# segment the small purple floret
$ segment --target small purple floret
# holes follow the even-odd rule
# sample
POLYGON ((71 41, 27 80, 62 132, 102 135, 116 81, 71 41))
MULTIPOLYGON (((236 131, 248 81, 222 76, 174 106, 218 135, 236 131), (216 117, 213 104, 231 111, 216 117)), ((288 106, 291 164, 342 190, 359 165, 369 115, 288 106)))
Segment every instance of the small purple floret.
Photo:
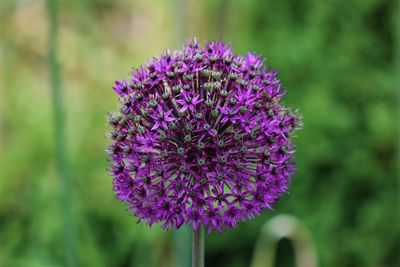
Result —
POLYGON ((130 80, 116 81, 113 88, 119 97, 120 105, 118 112, 110 114, 109 122, 112 127, 110 135, 112 142, 108 149, 115 193, 118 199, 128 204, 130 211, 141 220, 151 225, 160 221, 163 228, 177 229, 186 224, 196 229, 201 225, 220 232, 224 229, 234 227, 241 221, 250 220, 272 206, 287 189, 294 171, 293 155, 295 150, 291 142, 291 133, 301 126, 300 115, 281 105, 280 101, 284 93, 276 72, 265 67, 262 58, 252 53, 247 53, 245 57, 233 54, 231 46, 220 42, 209 42, 202 49, 195 40, 188 42, 182 50, 164 54, 132 72, 130 80))

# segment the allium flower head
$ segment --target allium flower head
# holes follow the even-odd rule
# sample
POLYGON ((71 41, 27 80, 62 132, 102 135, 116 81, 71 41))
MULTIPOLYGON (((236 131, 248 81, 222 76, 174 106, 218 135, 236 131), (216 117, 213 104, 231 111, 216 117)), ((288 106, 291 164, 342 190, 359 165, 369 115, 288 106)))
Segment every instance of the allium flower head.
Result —
POLYGON ((201 225, 217 231, 236 226, 238 222, 250 219, 272 206, 287 189, 294 171, 293 155, 294 151, 290 138, 291 134, 300 124, 299 115, 279 104, 284 92, 276 71, 268 69, 260 57, 249 52, 244 57, 233 54, 231 46, 220 42, 208 42, 203 49, 195 40, 188 42, 182 50, 164 54, 133 71, 129 80, 115 81, 114 90, 119 95, 120 109, 108 117, 112 129, 110 136, 112 143, 108 150, 110 158, 114 189, 118 199, 126 203, 133 214, 150 225, 161 221, 163 228, 177 229, 186 223, 196 229, 201 225))

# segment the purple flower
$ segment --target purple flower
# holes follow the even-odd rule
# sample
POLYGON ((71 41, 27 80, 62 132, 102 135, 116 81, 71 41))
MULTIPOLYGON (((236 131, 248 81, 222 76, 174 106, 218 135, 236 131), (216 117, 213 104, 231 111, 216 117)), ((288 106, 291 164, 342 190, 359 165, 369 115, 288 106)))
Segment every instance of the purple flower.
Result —
POLYGON ((175 101, 181 105, 181 107, 179 110, 180 112, 184 112, 188 109, 192 112, 194 112, 195 108, 195 106, 201 102, 201 100, 199 100, 200 95, 194 95, 193 97, 190 93, 183 91, 182 92, 180 95, 181 99, 178 99, 175 101))
POLYGON ((252 219, 266 209, 270 209, 287 189, 294 171, 294 147, 291 142, 291 133, 301 126, 299 115, 282 105, 280 100, 285 93, 275 71, 269 70, 259 56, 248 52, 245 57, 233 54, 231 46, 218 42, 208 42, 203 49, 192 39, 182 50, 164 54, 132 72, 130 80, 116 81, 113 88, 119 97, 120 106, 117 112, 110 114, 109 121, 112 128, 110 135, 112 142, 108 149, 111 165, 110 171, 114 178, 113 183, 117 198, 128 205, 130 211, 141 220, 151 225, 161 221, 162 227, 176 229, 185 224, 197 229, 201 225, 220 232, 227 228, 235 227, 239 222, 252 219))
POLYGON ((154 115, 150 115, 150 116, 155 122, 151 130, 155 130, 159 128, 160 124, 161 125, 166 129, 168 128, 168 124, 166 123, 176 120, 175 118, 168 116, 172 113, 172 109, 171 109, 166 112, 165 113, 159 104, 157 107, 157 112, 154 113, 154 115))
POLYGON ((142 136, 143 135, 138 135, 137 137, 137 141, 138 141, 137 145, 134 147, 135 151, 141 152, 150 152, 153 148, 155 146, 156 142, 155 142, 157 137, 156 135, 151 133, 152 132, 148 132, 146 135, 142 136))

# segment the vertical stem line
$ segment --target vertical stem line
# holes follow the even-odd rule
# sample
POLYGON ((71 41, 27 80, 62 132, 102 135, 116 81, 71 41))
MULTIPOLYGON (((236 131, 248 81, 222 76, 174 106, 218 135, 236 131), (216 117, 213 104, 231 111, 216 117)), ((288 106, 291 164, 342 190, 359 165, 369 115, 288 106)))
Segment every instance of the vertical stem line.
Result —
MULTIPOLYGON (((181 47, 185 40, 187 33, 187 8, 188 2, 185 0, 171 0, 171 10, 175 15, 173 16, 172 27, 173 27, 172 32, 173 45, 177 47, 181 47)), ((179 267, 185 267, 190 266, 190 253, 191 233, 191 229, 187 226, 183 225, 179 230, 174 233, 174 251, 175 261, 174 266, 179 267)))
POLYGON ((187 33, 187 12, 186 7, 187 3, 186 0, 172 0, 172 10, 175 12, 173 24, 174 28, 174 45, 178 44, 178 47, 182 46, 185 40, 187 33))
POLYGON ((57 40, 58 18, 58 0, 47 0, 47 7, 49 22, 48 42, 49 48, 49 52, 48 56, 49 62, 49 69, 52 91, 53 113, 54 119, 56 166, 60 178, 61 196, 61 202, 63 213, 63 234, 66 262, 66 266, 72 267, 76 266, 73 243, 72 226, 69 197, 70 191, 70 184, 67 164, 64 125, 64 118, 62 102, 60 68, 57 56, 57 40))
MULTIPOLYGON (((399 75, 397 75, 400 71, 400 16, 400 1, 396 1, 396 5, 395 7, 396 11, 394 12, 393 21, 395 32, 395 44, 396 42, 395 49, 395 68, 396 78, 394 82, 396 89, 400 84, 400 79, 399 75)), ((399 174, 400 172, 400 134, 399 136, 400 130, 400 125, 398 125, 397 130, 398 137, 397 148, 397 168, 399 174)), ((398 210, 400 213, 400 175, 398 175, 398 210)), ((398 101, 397 110, 397 119, 399 119, 400 117, 400 93, 398 93, 397 96, 397 103, 398 101)))
POLYGON ((223 39, 225 36, 225 31, 226 33, 228 14, 229 10, 228 9, 229 5, 228 1, 230 0, 220 0, 216 10, 217 10, 216 17, 217 15, 216 22, 217 22, 216 25, 215 29, 216 31, 216 38, 219 39, 223 40, 223 39))
POLYGON ((193 231, 192 253, 192 267, 204 267, 204 227, 199 225, 198 229, 193 231))

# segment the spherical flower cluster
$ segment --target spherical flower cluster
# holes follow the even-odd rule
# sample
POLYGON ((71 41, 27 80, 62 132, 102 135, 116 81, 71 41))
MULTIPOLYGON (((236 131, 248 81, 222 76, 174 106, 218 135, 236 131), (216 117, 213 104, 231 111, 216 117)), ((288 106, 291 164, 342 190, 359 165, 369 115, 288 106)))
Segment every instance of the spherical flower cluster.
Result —
POLYGON ((115 193, 119 200, 127 203, 133 215, 151 225, 160 221, 164 229, 176 229, 185 224, 197 229, 200 225, 218 231, 236 226, 238 222, 253 218, 272 206, 287 189, 294 171, 293 155, 294 151, 290 139, 291 134, 300 124, 299 116, 279 103, 284 93, 276 72, 264 66, 263 61, 259 56, 248 52, 245 57, 233 54, 231 46, 220 42, 208 42, 203 49, 192 39, 180 51, 168 52, 133 71, 129 80, 116 81, 113 88, 119 96, 120 105, 118 111, 109 115, 109 122, 112 127, 110 135, 112 142, 108 149, 115 193))

